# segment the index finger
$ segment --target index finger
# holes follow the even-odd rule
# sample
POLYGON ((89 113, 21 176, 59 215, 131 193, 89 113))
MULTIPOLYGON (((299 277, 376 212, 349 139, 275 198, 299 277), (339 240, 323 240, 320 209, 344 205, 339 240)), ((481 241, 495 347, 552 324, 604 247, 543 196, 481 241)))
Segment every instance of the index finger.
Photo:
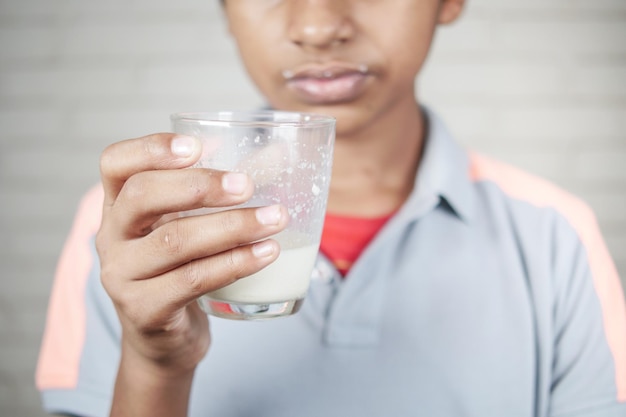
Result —
POLYGON ((184 168, 193 165, 200 157, 202 150, 201 142, 194 137, 169 133, 160 133, 114 143, 107 147, 103 152, 100 159, 100 169, 105 197, 104 201, 105 207, 112 205, 124 184, 130 177, 139 172, 154 170, 184 168))

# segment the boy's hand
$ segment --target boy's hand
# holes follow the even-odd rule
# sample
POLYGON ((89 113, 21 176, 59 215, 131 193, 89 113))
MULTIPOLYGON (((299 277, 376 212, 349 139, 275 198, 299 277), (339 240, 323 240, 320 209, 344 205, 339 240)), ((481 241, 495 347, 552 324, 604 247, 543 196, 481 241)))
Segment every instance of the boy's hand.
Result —
POLYGON ((164 133, 112 144, 104 152, 101 159, 101 172, 105 195, 102 224, 96 242, 101 264, 101 277, 104 286, 114 303, 122 325, 122 372, 125 361, 167 378, 192 372, 207 351, 210 339, 207 318, 195 301, 198 297, 257 271, 276 259, 280 249, 274 240, 262 240, 282 230, 287 222, 287 215, 283 207, 247 208, 191 217, 177 217, 177 212, 204 207, 224 207, 242 203, 252 196, 253 185, 246 175, 201 169, 184 169, 194 164, 201 155, 201 143, 193 138, 164 133))

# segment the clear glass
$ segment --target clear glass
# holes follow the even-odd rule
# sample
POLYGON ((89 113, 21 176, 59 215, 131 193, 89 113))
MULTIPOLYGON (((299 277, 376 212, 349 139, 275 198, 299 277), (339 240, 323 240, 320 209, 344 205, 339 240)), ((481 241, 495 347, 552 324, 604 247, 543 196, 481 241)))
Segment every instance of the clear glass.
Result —
MULTIPOLYGON (((246 203, 237 207, 256 207, 280 203, 287 208, 290 217, 287 229, 272 237, 280 243, 281 253, 277 260, 259 272, 200 298, 198 303, 206 313, 225 318, 247 320, 272 318, 289 315, 297 312, 306 294, 320 243, 330 181, 335 133, 335 119, 324 115, 275 111, 179 113, 171 116, 173 132, 198 137, 203 143, 203 155, 195 166, 229 171, 244 172, 251 176, 255 184, 254 196, 246 203)), ((202 214, 226 209, 206 208, 183 213, 189 215, 202 214)))

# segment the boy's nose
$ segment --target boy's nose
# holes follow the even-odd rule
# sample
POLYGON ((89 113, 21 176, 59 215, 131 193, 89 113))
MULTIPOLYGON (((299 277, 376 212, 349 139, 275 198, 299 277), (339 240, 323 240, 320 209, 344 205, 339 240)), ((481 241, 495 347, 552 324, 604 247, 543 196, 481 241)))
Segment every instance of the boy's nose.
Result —
POLYGON ((289 28, 289 34, 290 40, 299 46, 305 48, 323 49, 345 43, 354 36, 354 27, 349 14, 349 0, 292 0, 290 5, 289 28))

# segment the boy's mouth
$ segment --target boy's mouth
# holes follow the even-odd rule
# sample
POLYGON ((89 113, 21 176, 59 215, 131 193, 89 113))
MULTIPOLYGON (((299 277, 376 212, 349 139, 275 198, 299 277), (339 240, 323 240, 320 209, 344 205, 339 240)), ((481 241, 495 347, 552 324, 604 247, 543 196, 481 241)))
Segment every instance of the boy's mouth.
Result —
POLYGON ((368 67, 364 65, 355 65, 339 63, 322 65, 308 65, 300 67, 293 71, 283 71, 283 75, 287 82, 287 87, 308 104, 331 104, 350 101, 355 99, 365 91, 366 82, 370 75, 368 67))

